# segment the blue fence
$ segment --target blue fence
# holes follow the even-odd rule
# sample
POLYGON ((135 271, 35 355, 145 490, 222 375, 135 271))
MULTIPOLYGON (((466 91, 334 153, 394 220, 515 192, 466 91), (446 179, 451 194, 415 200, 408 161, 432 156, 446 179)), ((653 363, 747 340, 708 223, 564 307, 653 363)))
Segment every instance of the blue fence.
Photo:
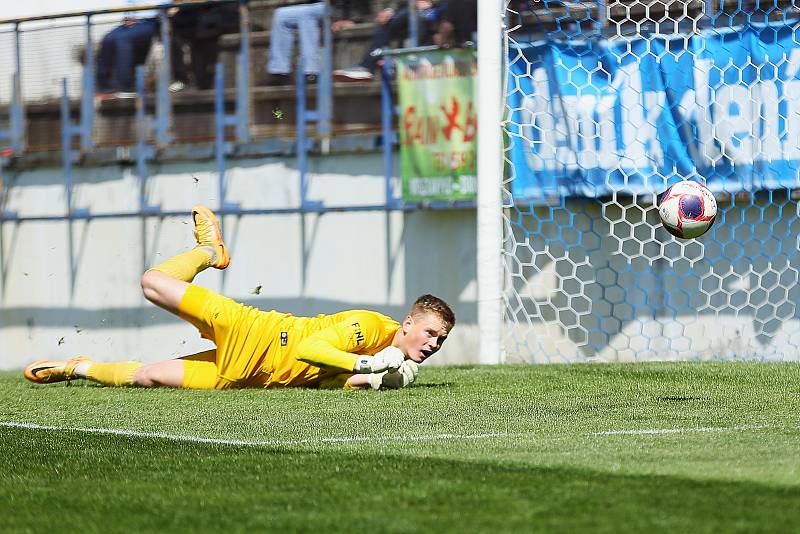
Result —
MULTIPOLYGON (((3 220, 44 220, 83 219, 153 215, 177 215, 148 202, 147 194, 148 164, 173 150, 192 153, 185 140, 175 138, 175 103, 170 88, 172 77, 171 53, 170 5, 155 5, 129 9, 112 9, 56 16, 33 17, 0 23, 13 45, 14 54, 9 95, 0 94, 0 109, 7 108, 7 121, 0 123, 0 168, 41 148, 29 146, 26 114, 30 99, 25 97, 24 89, 35 94, 37 104, 56 109, 54 93, 43 73, 30 73, 32 62, 23 57, 24 39, 38 32, 51 35, 42 39, 63 48, 80 43, 80 73, 76 76, 65 76, 57 80, 61 156, 66 202, 66 215, 25 217, 3 210, 0 214, 3 220), (164 52, 156 63, 152 89, 148 84, 148 74, 143 64, 136 69, 135 111, 132 116, 134 139, 125 145, 124 154, 132 160, 140 181, 139 205, 129 212, 98 214, 73 206, 73 176, 76 163, 102 148, 97 146, 96 57, 95 49, 99 36, 110 29, 123 12, 157 8, 160 25, 158 39, 164 52)), ((372 206, 329 206, 307 199, 309 154, 313 152, 327 153, 333 141, 333 87, 332 78, 334 41, 331 29, 329 7, 322 22, 322 61, 314 106, 308 106, 309 87, 303 75, 302 59, 295 69, 295 139, 256 138, 253 134, 253 69, 258 66, 252 56, 253 27, 250 1, 240 0, 225 3, 238 5, 239 16, 238 45, 233 76, 222 62, 216 63, 213 87, 213 110, 208 113, 213 119, 213 151, 218 176, 219 210, 221 214, 250 214, 355 210, 413 210, 421 206, 404 204, 394 193, 394 110, 391 61, 386 61, 381 89, 381 129, 360 143, 383 144, 386 201, 372 206), (286 152, 286 146, 296 155, 301 184, 300 206, 281 209, 246 210, 226 200, 226 168, 233 153, 286 152), (314 129, 311 137, 307 131, 309 125, 314 129)), ((416 45, 418 28, 411 24, 409 44, 416 45)), ((430 203, 426 208, 450 208, 453 203, 430 203)), ((409 8, 413 14, 415 3, 409 0, 409 8)), ((197 2, 198 6, 220 2, 197 2)))
POLYGON ((798 110, 798 17, 790 2, 737 0, 648 2, 608 1, 605 10, 593 3, 545 2, 540 12, 518 14, 519 34, 509 36, 505 121, 507 177, 503 185, 505 342, 507 354, 522 361, 548 362, 744 359, 797 360, 800 346, 800 260, 798 202, 800 198, 800 114, 798 110), (717 203, 716 223, 695 239, 681 239, 669 234, 660 220, 657 194, 681 179, 705 183, 713 190, 717 203))

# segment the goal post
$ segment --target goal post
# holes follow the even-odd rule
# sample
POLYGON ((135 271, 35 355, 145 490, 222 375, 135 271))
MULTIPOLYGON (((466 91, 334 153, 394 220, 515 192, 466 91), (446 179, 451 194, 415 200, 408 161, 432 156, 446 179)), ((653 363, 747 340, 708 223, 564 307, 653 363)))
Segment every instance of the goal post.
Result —
POLYGON ((501 339, 502 309, 502 271, 500 251, 502 244, 502 216, 501 187, 503 176, 503 154, 501 120, 503 107, 504 63, 504 22, 505 0, 481 0, 478 4, 478 47, 477 51, 478 71, 477 98, 479 103, 478 118, 478 152, 477 161, 478 181, 477 204, 477 268, 479 347, 479 362, 485 364, 499 363, 503 361, 501 339))
POLYGON ((478 266, 480 347, 481 362, 555 362, 737 359, 800 360, 800 23, 792 7, 739 2, 738 6, 679 0, 668 2, 482 2, 479 13, 479 130, 478 266), (657 211, 658 194, 683 179, 703 183, 713 191, 720 207, 716 224, 703 237, 684 240, 672 236, 662 227, 657 211), (501 116, 492 104, 502 100, 501 116))

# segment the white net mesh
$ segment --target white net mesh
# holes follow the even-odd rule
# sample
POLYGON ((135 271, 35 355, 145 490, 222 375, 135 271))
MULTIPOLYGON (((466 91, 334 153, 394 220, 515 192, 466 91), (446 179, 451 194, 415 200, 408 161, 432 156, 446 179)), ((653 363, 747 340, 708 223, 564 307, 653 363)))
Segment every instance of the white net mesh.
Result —
POLYGON ((800 332, 799 300, 800 240, 797 194, 800 159, 800 32, 791 4, 615 1, 606 3, 544 1, 508 3, 505 167, 504 194, 505 347, 508 361, 626 361, 682 359, 798 359, 800 332), (714 228, 696 240, 672 237, 661 225, 655 205, 659 193, 680 180, 695 180, 708 186, 718 198, 719 214, 714 228))

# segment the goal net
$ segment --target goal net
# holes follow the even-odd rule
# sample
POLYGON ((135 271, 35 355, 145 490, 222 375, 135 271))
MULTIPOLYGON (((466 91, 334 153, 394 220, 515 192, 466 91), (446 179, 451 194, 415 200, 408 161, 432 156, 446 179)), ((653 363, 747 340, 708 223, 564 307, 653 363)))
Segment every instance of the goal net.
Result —
POLYGON ((800 25, 791 2, 766 1, 618 0, 582 2, 544 0, 506 3, 504 116, 503 245, 503 325, 501 333, 507 361, 546 362, 739 359, 796 360, 800 351, 799 279, 800 219, 798 214, 800 151, 800 25), (715 225, 701 238, 684 240, 671 236, 661 225, 656 206, 658 195, 674 183, 691 179, 710 187, 720 207, 715 225))

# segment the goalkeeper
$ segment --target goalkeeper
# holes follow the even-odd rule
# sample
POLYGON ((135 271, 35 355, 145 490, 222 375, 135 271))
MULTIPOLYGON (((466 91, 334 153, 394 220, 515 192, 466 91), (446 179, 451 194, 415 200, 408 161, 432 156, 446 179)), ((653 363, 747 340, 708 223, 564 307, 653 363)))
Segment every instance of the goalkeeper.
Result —
POLYGON ((204 205, 191 209, 197 247, 178 255, 145 272, 141 280, 144 296, 150 301, 194 325, 203 337, 214 342, 216 349, 148 365, 133 361, 114 363, 98 363, 81 356, 66 361, 42 360, 31 363, 23 372, 29 380, 42 384, 85 378, 109 386, 176 387, 199 389, 310 387, 354 389, 395 389, 409 386, 416 378, 419 364, 438 351, 455 322, 454 313, 444 301, 431 295, 420 296, 401 323, 374 311, 354 310, 313 317, 299 317, 275 311, 267 312, 241 304, 191 282, 197 274, 209 267, 225 269, 231 261, 216 218, 204 205))

